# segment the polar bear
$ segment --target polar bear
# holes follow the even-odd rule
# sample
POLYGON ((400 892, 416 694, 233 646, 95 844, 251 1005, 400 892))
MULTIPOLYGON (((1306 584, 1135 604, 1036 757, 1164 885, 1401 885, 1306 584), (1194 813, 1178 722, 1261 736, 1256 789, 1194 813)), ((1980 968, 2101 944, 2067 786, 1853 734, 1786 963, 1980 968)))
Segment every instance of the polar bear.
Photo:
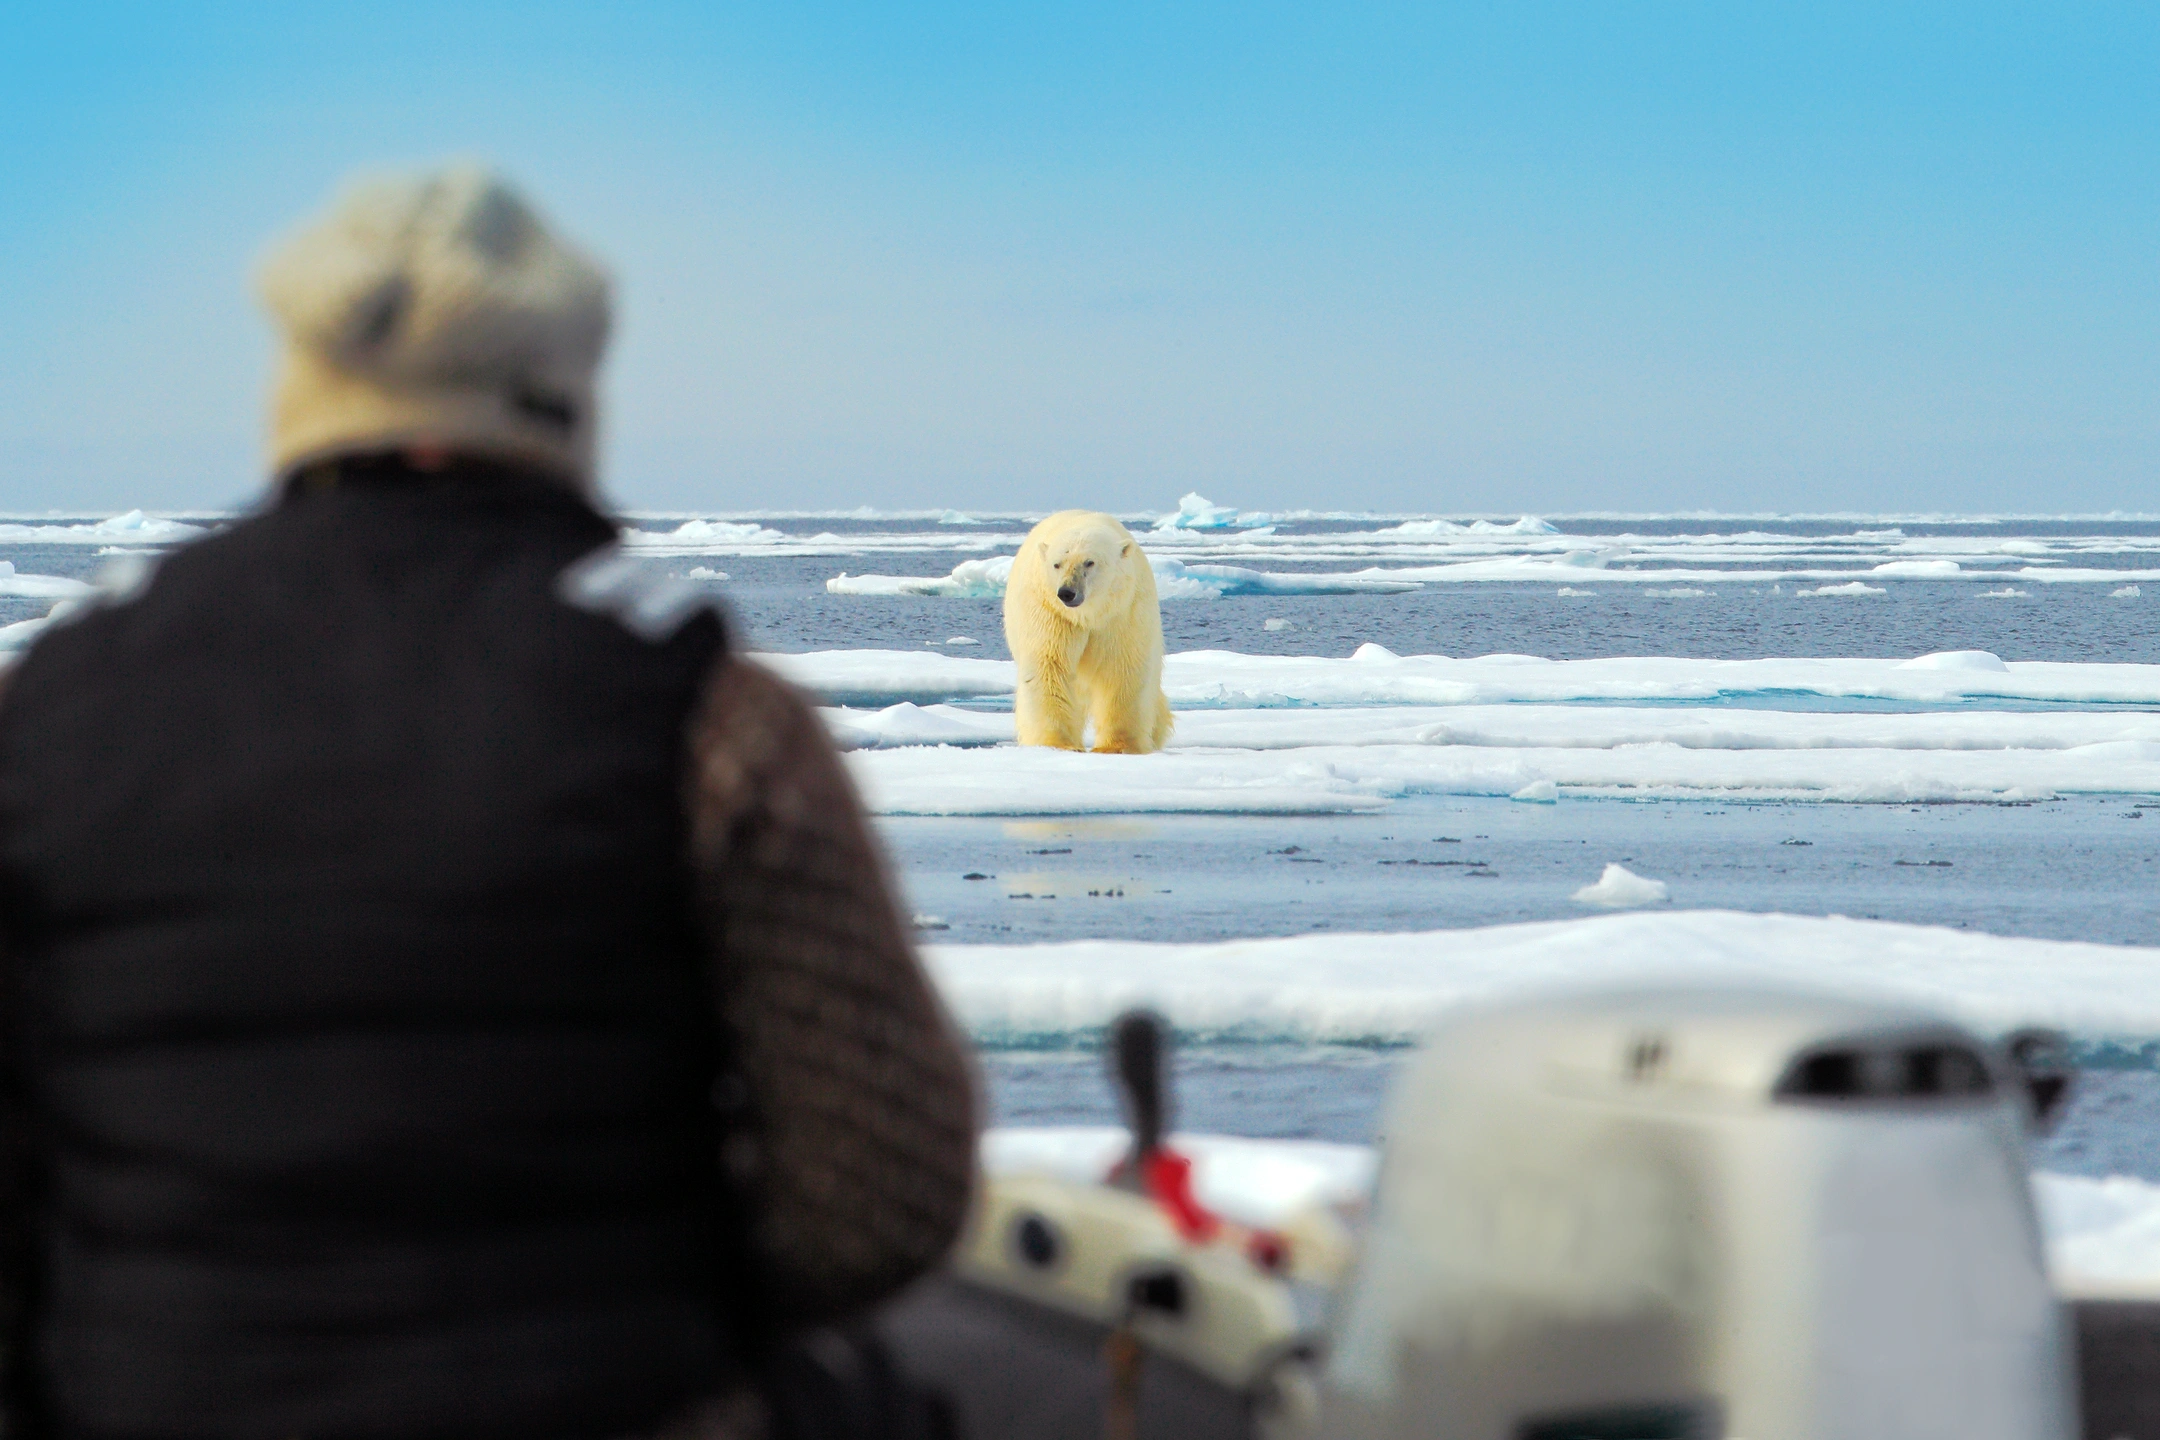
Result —
POLYGON ((1107 514, 1073 510, 1051 515, 1032 529, 1012 564, 1004 596, 1004 627, 1017 672, 1015 711, 1019 744, 1083 749, 1085 724, 1092 719, 1097 752, 1146 753, 1161 749, 1174 724, 1160 683, 1164 648, 1156 584, 1147 557, 1124 526, 1107 514))

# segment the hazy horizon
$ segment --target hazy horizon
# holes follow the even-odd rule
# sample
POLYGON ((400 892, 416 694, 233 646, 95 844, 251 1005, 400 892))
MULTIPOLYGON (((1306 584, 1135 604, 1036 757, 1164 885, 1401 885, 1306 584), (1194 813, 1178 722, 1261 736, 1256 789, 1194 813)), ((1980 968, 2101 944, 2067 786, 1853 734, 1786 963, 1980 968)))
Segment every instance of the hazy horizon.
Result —
POLYGON ((104 6, 26 17, 0 127, 0 511, 228 506, 259 490, 258 423, 271 343, 247 285, 253 256, 356 171, 478 155, 496 162, 617 273, 620 317, 609 375, 604 485, 631 510, 1171 508, 1188 489, 1233 506, 1449 513, 2142 513, 2160 453, 2160 98, 2160 15, 1931 10, 1521 7, 1495 15, 1070 7, 1039 11, 645 7, 605 16, 565 7, 387 5, 257 14, 247 7, 104 6))

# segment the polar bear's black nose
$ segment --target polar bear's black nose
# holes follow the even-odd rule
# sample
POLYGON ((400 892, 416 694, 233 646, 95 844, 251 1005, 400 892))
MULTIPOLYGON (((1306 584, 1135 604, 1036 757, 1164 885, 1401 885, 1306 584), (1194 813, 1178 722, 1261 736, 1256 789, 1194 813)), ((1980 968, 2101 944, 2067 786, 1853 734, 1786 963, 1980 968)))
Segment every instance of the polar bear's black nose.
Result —
POLYGON ((1059 587, 1056 593, 1061 602, 1070 607, 1077 607, 1081 602, 1081 595, 1075 587, 1068 585, 1059 587))

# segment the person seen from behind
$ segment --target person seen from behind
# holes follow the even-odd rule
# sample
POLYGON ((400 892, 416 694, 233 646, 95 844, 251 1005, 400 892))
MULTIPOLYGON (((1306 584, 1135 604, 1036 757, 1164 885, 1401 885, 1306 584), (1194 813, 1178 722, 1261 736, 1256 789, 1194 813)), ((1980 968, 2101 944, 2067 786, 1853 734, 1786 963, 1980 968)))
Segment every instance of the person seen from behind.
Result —
POLYGON ((975 1111, 967 1059, 916 958, 849 779, 805 700, 741 656, 702 593, 625 555, 595 496, 596 375, 610 324, 608 279, 489 172, 467 166, 361 185, 268 255, 259 286, 284 342, 269 420, 274 490, 258 511, 54 625, 8 677, 0 706, 1 1274, 8 1437, 575 1440, 786 1434, 789 1418, 756 1379, 789 1336, 856 1317, 939 1262, 961 1226, 973 1175, 975 1111))

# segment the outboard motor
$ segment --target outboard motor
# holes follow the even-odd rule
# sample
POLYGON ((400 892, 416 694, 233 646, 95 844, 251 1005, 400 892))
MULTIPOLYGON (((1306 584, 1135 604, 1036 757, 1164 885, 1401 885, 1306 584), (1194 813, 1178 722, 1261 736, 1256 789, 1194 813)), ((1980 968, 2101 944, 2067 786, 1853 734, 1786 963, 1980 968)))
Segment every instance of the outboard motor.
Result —
POLYGON ((2038 1091, 2005 1052, 1924 1011, 1759 990, 1659 989, 1517 1002, 1462 1015, 1440 1026, 1396 1089, 1370 1230, 1331 1327, 1320 1432, 1344 1440, 1842 1440, 2065 1440, 2078 1433, 2072 1355, 2045 1270, 2022 1147, 2038 1091))

